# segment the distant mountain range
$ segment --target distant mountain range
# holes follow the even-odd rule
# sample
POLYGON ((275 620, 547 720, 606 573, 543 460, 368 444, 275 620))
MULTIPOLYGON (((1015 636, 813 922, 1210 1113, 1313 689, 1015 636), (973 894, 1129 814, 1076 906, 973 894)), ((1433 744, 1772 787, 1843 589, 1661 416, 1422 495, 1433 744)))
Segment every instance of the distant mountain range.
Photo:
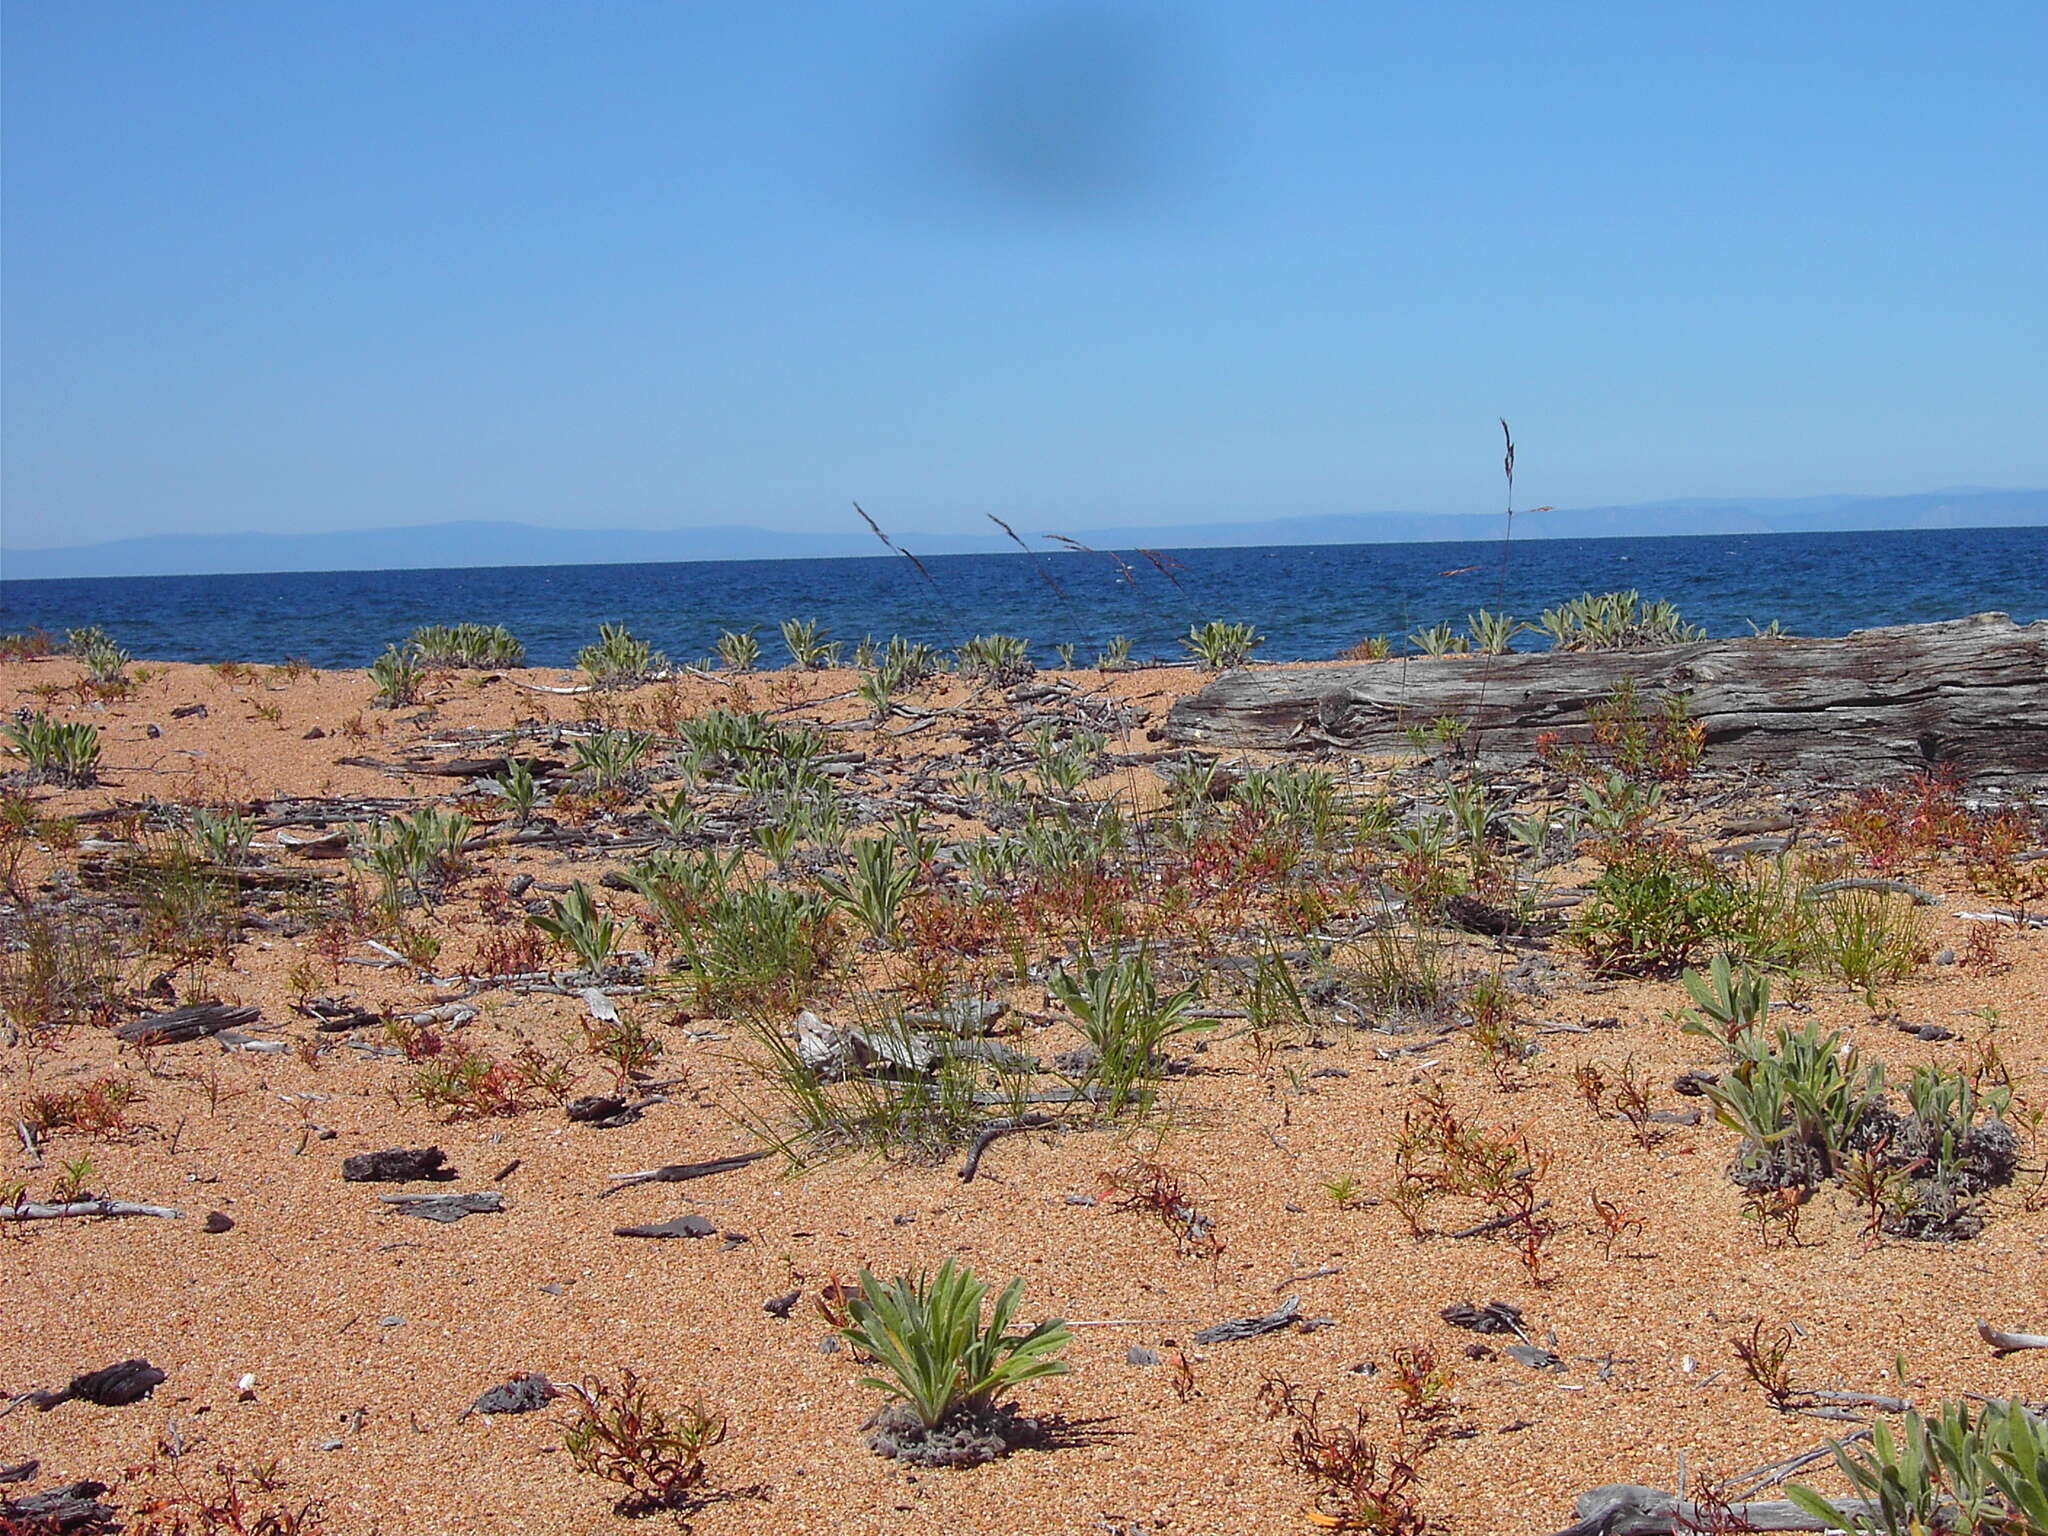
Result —
MULTIPOLYGON (((870 533, 858 526, 844 533, 802 533, 736 526, 658 530, 556 529, 514 522, 467 521, 312 534, 172 534, 61 548, 0 548, 0 578, 16 580, 86 577, 670 562, 886 555, 870 533)), ((1914 495, 1678 500, 1522 514, 1516 519, 1515 538, 1629 537, 2048 525, 2048 490, 1959 490, 1914 495)), ((1184 525, 1058 530, 1094 547, 1126 550, 1318 544, 1483 541, 1501 537, 1501 515, 1439 515, 1387 512, 1184 525)), ((890 530, 897 543, 920 555, 1003 552, 1016 548, 992 524, 985 535, 890 530)), ((1052 548, 1019 520, 1013 519, 1032 548, 1052 548)))

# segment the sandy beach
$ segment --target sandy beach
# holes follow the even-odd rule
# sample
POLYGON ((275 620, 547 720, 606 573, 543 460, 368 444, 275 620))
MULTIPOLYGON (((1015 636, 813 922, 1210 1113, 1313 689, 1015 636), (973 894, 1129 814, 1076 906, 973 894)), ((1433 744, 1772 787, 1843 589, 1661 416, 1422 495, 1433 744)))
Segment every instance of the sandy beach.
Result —
MULTIPOLYGON (((764 854, 734 773, 679 769, 677 730, 715 708, 819 728, 856 844, 915 803, 938 847, 1113 802, 1136 828, 1171 815, 1178 750, 1158 738, 1167 705, 1206 680, 1191 670, 1048 673, 1009 691, 945 675, 900 696, 912 711, 875 724, 849 670, 697 677, 584 695, 573 672, 430 673, 417 703, 375 709, 364 673, 146 664, 128 697, 82 703, 72 660, 0 664, 0 696, 99 728, 97 784, 17 784, 7 1044, 0 1052, 1 1181, 39 1202, 84 1158, 73 1193, 174 1207, 180 1216, 0 1224, 0 1399, 143 1356, 167 1378, 135 1405, 19 1404, 0 1421, 0 1465, 39 1463, 25 1489, 96 1479, 123 1512, 220 1487, 216 1466, 234 1468, 255 1508, 320 1512, 298 1530, 401 1535, 663 1528, 676 1514, 628 1520, 562 1450, 568 1400, 523 1416, 464 1412, 516 1371, 566 1384, 634 1369, 668 1405, 697 1400, 728 1421, 691 1526, 713 1532, 1269 1532, 1301 1528, 1317 1490, 1290 1465, 1260 1389, 1283 1379, 1393 1435, 1401 1352, 1433 1351, 1450 1405, 1417 1467, 1430 1530, 1521 1536, 1569 1526, 1573 1496, 1600 1483, 1728 1485, 1850 1426, 1770 1404, 1731 1342, 1790 1329, 1794 1386, 1940 1399, 2048 1395, 2048 1351, 1995 1357, 1975 1329, 2048 1327, 2048 1215, 2033 1117, 2048 1099, 2048 933, 1961 917, 2000 906, 1947 848, 1909 849, 1884 870, 1927 890, 1906 972, 1866 993, 1818 970, 1778 987, 1791 1024, 1839 1032, 1895 1083, 1927 1064, 2010 1087, 2023 1171, 1982 1198, 1979 1234, 1942 1243, 1869 1232, 1866 1211, 1833 1179, 1781 1221, 1761 1220, 1727 1170, 1742 1138, 1673 1080, 1717 1065, 1718 1049, 1674 1021, 1691 1000, 1675 976, 1602 972, 1566 930, 1498 940, 1428 918, 1427 956, 1449 980, 1440 1006, 1402 1009, 1359 1000, 1399 850, 1385 832, 1445 803, 1450 780, 1430 761, 1324 763, 1348 792, 1388 810, 1282 873, 1253 874, 1242 799, 1215 798, 1214 868, 1150 830, 1108 859, 1124 919, 1095 944, 1157 944, 1162 976, 1198 987, 1208 1029, 1174 1038, 1150 1112, 1099 1116, 1055 1104, 1052 1124, 992 1140, 968 1182, 959 1139, 930 1155, 806 1146, 765 1078, 759 1029, 794 1017, 784 998, 733 1017, 705 1007, 641 894, 602 881, 668 845, 744 850, 740 878, 810 889, 835 858, 764 854), (1025 1412, 1056 1416, 1052 1442, 962 1470, 911 1467, 870 1452, 861 1428, 881 1402, 817 1305, 833 1281, 926 1269, 951 1256, 997 1284, 1023 1278, 1023 1319, 1068 1318, 1070 1372, 1019 1391, 1025 1412), (1460 1239, 1490 1207, 1440 1195, 1417 1238, 1390 1200, 1397 1142, 1427 1092, 1468 1126, 1512 1128, 1547 1202, 1539 1216, 1460 1239), (194 805, 242 815, 254 832, 221 929, 170 933, 131 876, 170 846, 194 805), (471 848, 429 898, 380 915, 375 875, 306 839, 430 805, 469 814, 471 848), (444 764, 527 752, 563 765, 597 728, 654 732, 644 777, 615 797, 561 774, 527 828, 444 764), (21 954, 36 921, 77 931, 106 964, 103 995, 72 1023, 26 1013, 21 954), (592 979, 527 921, 582 881, 649 963, 592 979), (424 1103, 420 1072, 457 1052, 559 1068, 494 1102, 424 1103), (225 1035, 138 1046, 114 1027, 201 999, 259 1010, 225 1035), (348 1155, 435 1145, 457 1175, 444 1184, 344 1182, 348 1155), (1267 947, 1307 988, 1292 1026, 1263 1028, 1245 987, 1267 947), (761 1150, 765 1124, 791 1149, 702 1180, 607 1189, 610 1175, 761 1150), (1170 1171, 1202 1220, 1193 1234, 1122 1198, 1140 1164, 1170 1171), (1078 785, 1046 787, 1031 732, 1099 732, 1078 785), (648 1041, 631 1075, 594 1050, 589 985, 648 1041), (503 1208, 447 1223, 410 1218, 381 1194, 496 1193, 503 1208), (51 1123, 50 1099, 112 1081, 128 1097, 99 1125, 51 1123), (1198 1330, 1297 1299, 1298 1319, 1252 1339, 1200 1345, 1198 1330), (1440 1311, 1462 1301, 1519 1307, 1526 1339, 1453 1327, 1440 1311), (559 1099, 608 1092, 645 1105, 624 1125, 569 1122, 559 1099), (1493 979, 1513 1049, 1477 1038, 1471 990, 1493 979), (676 1242, 613 1235, 688 1213, 716 1230, 676 1242), (700 822, 666 837, 645 807, 681 789, 700 822), (963 768, 1017 784, 1016 805, 956 786, 963 768), (374 1016, 361 1028, 321 1030, 311 998, 374 1016), (1617 1115, 1612 1084, 1645 1084, 1647 1121, 1617 1115), (1275 904, 1307 890, 1318 910, 1282 921, 1275 904)), ((801 1002, 833 1025, 964 996, 1008 1004, 994 1037, 1044 1062, 1081 1041, 1044 982, 1080 941, 1072 889, 1010 887, 1027 975, 986 935, 933 972, 939 924, 878 944, 850 917, 801 1002)), ((1683 849, 1728 848, 1773 825, 1818 875, 1877 867, 1843 829, 1841 792, 1705 768, 1662 784, 1653 825, 1683 849)), ((1590 845, 1519 865, 1496 828, 1497 858, 1570 924, 1603 865, 1590 845)), ((1535 762, 1489 785, 1500 814, 1572 804, 1570 775, 1535 762)), ((912 910, 967 889, 968 866, 944 854, 920 876, 912 910)))

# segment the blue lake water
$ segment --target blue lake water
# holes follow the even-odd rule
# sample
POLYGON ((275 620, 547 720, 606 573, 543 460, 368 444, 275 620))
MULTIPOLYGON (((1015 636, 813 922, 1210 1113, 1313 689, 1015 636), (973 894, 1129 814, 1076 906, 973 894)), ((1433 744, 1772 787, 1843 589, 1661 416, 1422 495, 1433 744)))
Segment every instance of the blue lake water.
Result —
POLYGON ((1266 636, 1262 660, 1326 658, 1365 635, 1405 633, 1487 608, 1527 618, 1580 592, 1627 588, 1670 602, 1717 637, 1778 620, 1792 633, 1815 635, 1999 609, 2026 623, 2048 615, 2048 527, 1524 541, 1506 553, 1499 542, 1191 549, 1171 552, 1171 577, 1139 553, 927 556, 929 579, 901 557, 0 582, 0 631, 101 625, 138 658, 272 662, 296 656, 322 666, 360 666, 420 624, 465 621, 504 624, 525 642, 532 664, 567 665, 603 622, 621 622, 680 662, 707 655, 720 631, 759 627, 765 665, 784 659, 776 625, 787 617, 815 618, 837 639, 898 634, 944 646, 994 630, 1030 637, 1047 663, 1054 643, 1071 642, 1084 663, 1114 634, 1130 636, 1136 657, 1175 656, 1190 624, 1214 618, 1250 621, 1266 636))

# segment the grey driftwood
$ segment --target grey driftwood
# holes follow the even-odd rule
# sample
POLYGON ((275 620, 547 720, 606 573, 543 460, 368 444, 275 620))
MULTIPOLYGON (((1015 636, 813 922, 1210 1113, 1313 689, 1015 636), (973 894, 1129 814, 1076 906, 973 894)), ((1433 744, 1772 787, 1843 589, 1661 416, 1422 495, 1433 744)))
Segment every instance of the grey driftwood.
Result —
MULTIPOLYGON (((1804 1511, 1787 1499, 1737 1503, 1720 1512, 1643 1485, 1618 1484, 1600 1486, 1580 1495, 1575 1504, 1576 1521, 1553 1536, 1671 1536, 1675 1533, 1711 1529, 1733 1529, 1760 1532, 1799 1531, 1815 1532, 1841 1529, 1804 1511), (1717 1526, 1707 1522, 1732 1517, 1738 1524, 1717 1526)), ((1874 1507, 1859 1498, 1834 1501, 1847 1516, 1874 1514, 1874 1507)))
POLYGON ((598 1194, 600 1198, 617 1193, 622 1189, 649 1182, 683 1182, 735 1170, 772 1155, 768 1149, 749 1152, 695 1162, 665 1165, 652 1169, 610 1176, 610 1186, 598 1194))
POLYGON ((2037 1349, 2048 1349, 2048 1335, 1992 1329, 1986 1322, 1979 1320, 1976 1327, 1980 1337, 2001 1355, 2017 1351, 2037 1349))
POLYGON ((379 1196, 380 1201, 395 1208, 396 1213, 446 1223, 455 1222, 474 1214, 497 1213, 504 1209, 504 1197, 497 1190, 436 1195, 407 1193, 387 1193, 379 1196))
POLYGON ((217 1034, 226 1029, 254 1022, 261 1016, 257 1007, 204 1003, 181 1006, 133 1020, 117 1027, 113 1033, 125 1042, 141 1045, 157 1045, 179 1043, 217 1034))
POLYGON ((1199 1344, 1230 1342, 1258 1336, 1287 1326, 1295 1322, 1299 1314, 1300 1302, 1298 1297, 1287 1297, 1275 1311, 1263 1315, 1226 1320, 1197 1331, 1193 1340, 1199 1344))
POLYGON ((1801 768, 1845 780, 1869 781, 1920 768, 1951 766, 1966 779, 2048 780, 2048 619, 2021 627, 2001 613, 1950 621, 1865 630, 1841 638, 1741 638, 1624 651, 1475 654, 1229 671, 1171 708, 1166 731, 1177 742, 1229 749, 1337 748, 1369 754, 1406 751, 1409 729, 1448 717, 1465 723, 1461 746, 1494 757, 1527 756, 1545 731, 1584 739, 1588 706, 1608 698, 1621 679, 1631 677, 1652 708, 1661 692, 1685 690, 1711 762, 1801 768))
POLYGON ((0 1221, 27 1221, 87 1217, 150 1217, 177 1219, 183 1214, 180 1210, 164 1206, 112 1199, 92 1198, 83 1200, 55 1203, 26 1202, 0 1206, 0 1221))

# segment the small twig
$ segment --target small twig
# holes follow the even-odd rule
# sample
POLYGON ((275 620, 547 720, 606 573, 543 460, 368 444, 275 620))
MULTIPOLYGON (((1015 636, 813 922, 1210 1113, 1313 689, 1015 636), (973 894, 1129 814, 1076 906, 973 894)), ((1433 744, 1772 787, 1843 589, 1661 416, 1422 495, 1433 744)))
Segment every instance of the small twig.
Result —
POLYGON ((1864 1392, 1826 1389, 1804 1389, 1800 1394, 1816 1402, 1839 1406, 1871 1408, 1883 1413, 1904 1413, 1913 1406, 1910 1401, 1891 1395, 1864 1392))
POLYGON ((40 1148, 34 1129, 26 1120, 17 1120, 16 1128, 23 1145, 30 1169, 40 1169, 43 1165, 40 1148))
POLYGON ((2005 923, 2025 927, 2048 927, 2048 916, 1993 909, 1985 912, 1958 911, 1953 915, 1963 920, 2005 923))
POLYGON ((1448 1238, 1457 1239, 1473 1237, 1505 1229, 1528 1220, 1551 1205, 1550 1199, 1546 1198, 1527 1208, 1489 1219, 1467 1228, 1445 1234, 1448 1238))
POLYGON ((1333 1276, 1344 1272, 1345 1265, 1330 1265, 1313 1271, 1289 1275, 1274 1285, 1273 1290, 1276 1294, 1290 1285, 1303 1281, 1333 1276))
POLYGON ((701 1162, 665 1165, 652 1169, 610 1176, 610 1187, 600 1192, 599 1199, 633 1186, 653 1182, 681 1182, 731 1171, 772 1155, 769 1150, 760 1150, 701 1162))
POLYGON ((530 692, 558 695, 581 695, 593 691, 594 685, 588 684, 574 685, 565 687, 533 683, 515 678, 506 678, 512 685, 530 692))
POLYGON ((1808 1465, 1832 1455, 1835 1446, 1852 1444, 1871 1435, 1866 1426, 1842 1437, 1839 1441, 1825 1444, 1782 1461, 1756 1469, 1742 1486, 1729 1495, 1731 1501, 1741 1500, 1765 1487, 1782 1482, 1786 1477, 1808 1465))
POLYGON ((454 986, 457 978, 442 978, 435 975, 430 969, 409 959, 392 947, 377 940, 365 940, 366 945, 396 964, 412 970, 424 980, 435 986, 454 986))
POLYGON ((174 1208, 112 1199, 94 1199, 57 1204, 43 1203, 27 1203, 0 1207, 0 1221, 27 1221, 76 1217, 120 1217, 129 1216, 173 1219, 182 1217, 183 1212, 174 1208))
POLYGON ((969 1182, 975 1177, 983 1155, 991 1144, 1001 1136, 1030 1129, 1044 1128, 1055 1123, 1055 1116, 1042 1112, 1032 1112, 1019 1117, 993 1122, 987 1125, 976 1135, 958 1175, 962 1182, 969 1182))
POLYGON ((1823 882, 1808 889, 1802 895, 1808 899, 1843 891, 1877 891, 1910 895, 1918 905, 1935 905, 1937 900, 1934 894, 1906 880, 1871 877, 1850 877, 1823 882))

